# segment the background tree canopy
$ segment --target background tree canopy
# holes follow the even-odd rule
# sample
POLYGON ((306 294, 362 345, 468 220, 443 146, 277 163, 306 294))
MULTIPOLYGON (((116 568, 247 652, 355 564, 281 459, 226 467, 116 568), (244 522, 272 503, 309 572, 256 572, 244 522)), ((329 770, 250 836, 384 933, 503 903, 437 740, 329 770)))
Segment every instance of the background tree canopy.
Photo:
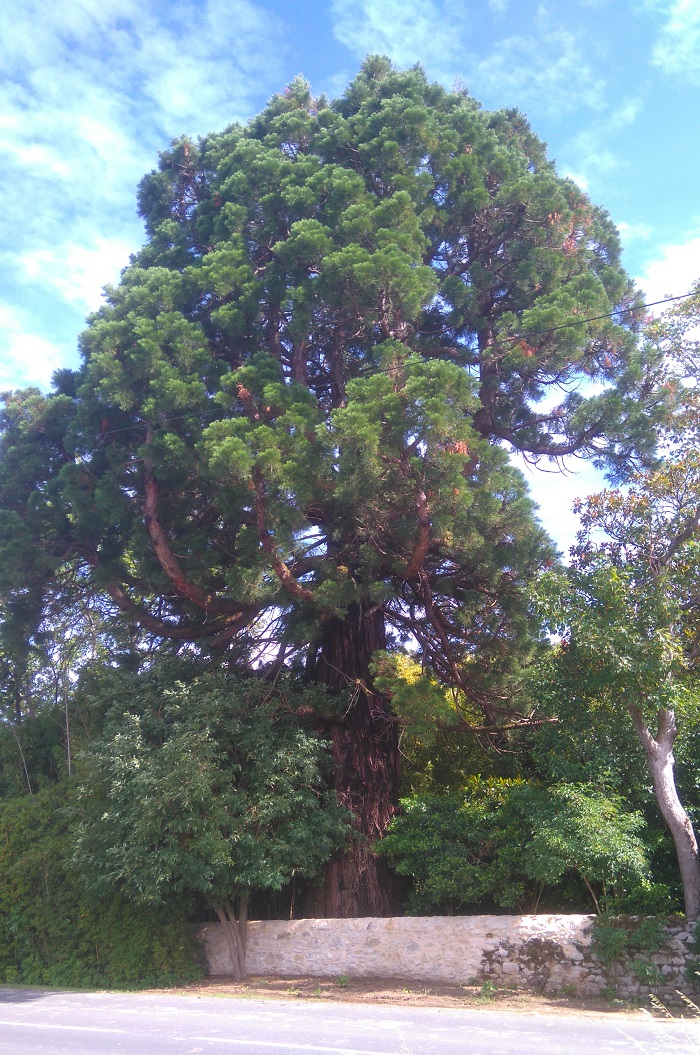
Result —
MULTIPOLYGON (((341 99, 329 104, 298 78, 255 119, 198 142, 176 141, 140 185, 139 202, 149 238, 82 336, 83 367, 58 373, 50 396, 27 390, 5 398, 0 469, 0 586, 6 621, 29 646, 47 613, 87 594, 139 652, 161 641, 188 648, 203 661, 223 656, 232 674, 266 666, 271 678, 285 665, 305 681, 352 692, 342 717, 316 716, 332 740, 336 787, 361 833, 372 839, 383 833, 398 800, 397 724, 389 687, 372 683, 372 656, 408 647, 426 675, 452 691, 466 723, 490 732, 521 718, 516 693, 540 631, 528 588, 556 554, 533 512, 522 477, 508 461, 508 448, 530 457, 593 456, 618 476, 653 452, 656 426, 673 395, 656 348, 638 340, 639 299, 622 267, 614 225, 571 180, 561 178, 519 111, 486 112, 464 91, 447 92, 416 69, 399 73, 382 57, 370 57, 341 99)), ((361 842, 329 871, 319 915, 391 911, 391 893, 366 845, 361 842)), ((13 674, 18 685, 28 662, 18 649, 13 674)))

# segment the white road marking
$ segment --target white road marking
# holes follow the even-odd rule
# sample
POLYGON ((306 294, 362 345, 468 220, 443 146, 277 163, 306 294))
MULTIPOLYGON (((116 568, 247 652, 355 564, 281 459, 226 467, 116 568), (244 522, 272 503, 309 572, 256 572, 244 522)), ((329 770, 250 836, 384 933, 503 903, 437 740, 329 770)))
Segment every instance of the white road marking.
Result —
POLYGON ((74 1031, 107 1034, 126 1035, 130 1035, 130 1031, 122 1029, 111 1029, 107 1028, 45 1023, 37 1023, 25 1021, 8 1021, 0 1020, 0 1026, 7 1026, 19 1028, 28 1028, 48 1030, 55 1030, 74 1031))
POLYGON ((191 1039, 199 1042, 206 1041, 212 1043, 235 1045, 241 1046, 245 1045, 296 1051, 321 1052, 325 1055, 405 1055, 405 1048, 403 1053, 399 1051, 391 1052, 379 1052, 375 1049, 371 1050, 360 1049, 355 1047, 351 1048, 340 1048, 334 1047, 302 1044, 293 1042, 278 1042, 250 1040, 232 1038, 195 1037, 191 1039))
MULTIPOLYGON (((227 1044, 231 1046, 249 1046, 309 1052, 321 1052, 325 1055, 405 1055, 405 1052, 379 1052, 356 1048, 342 1048, 304 1044, 292 1042, 283 1043, 264 1040, 229 1038, 222 1038, 210 1036, 193 1036, 177 1038, 190 1042, 227 1044)), ((0 1020, 0 1026, 46 1030, 57 1030, 116 1035, 134 1036, 131 1030, 71 1025, 0 1020)), ((140 1029, 136 1031, 145 1036, 140 1029)))

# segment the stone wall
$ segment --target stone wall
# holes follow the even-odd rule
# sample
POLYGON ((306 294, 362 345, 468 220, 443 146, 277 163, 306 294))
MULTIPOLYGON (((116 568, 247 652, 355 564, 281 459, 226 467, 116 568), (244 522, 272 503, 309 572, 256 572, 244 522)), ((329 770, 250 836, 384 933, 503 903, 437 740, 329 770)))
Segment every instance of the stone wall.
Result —
MULTIPOLYGON (((637 996, 652 991, 666 999, 678 989, 689 991, 685 970, 692 934, 682 923, 663 925, 663 946, 652 951, 638 953, 620 962, 600 963, 591 946, 594 915, 529 915, 517 916, 404 917, 250 922, 248 934, 248 974, 275 977, 382 977, 429 983, 492 984, 553 993, 558 991, 594 995, 614 990, 620 997, 637 996)), ((220 924, 206 924, 201 930, 210 975, 228 975, 232 970, 220 924)), ((640 921, 629 920, 624 926, 634 929, 640 921)))

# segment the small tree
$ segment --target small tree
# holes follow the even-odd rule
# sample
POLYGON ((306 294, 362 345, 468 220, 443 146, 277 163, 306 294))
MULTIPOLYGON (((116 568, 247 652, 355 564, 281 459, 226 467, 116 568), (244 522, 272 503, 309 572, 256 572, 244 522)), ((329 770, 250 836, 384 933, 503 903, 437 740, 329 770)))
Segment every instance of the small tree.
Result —
POLYGON ((589 787, 572 785, 559 785, 549 788, 524 786, 513 790, 508 805, 510 831, 521 829, 526 833, 520 865, 528 879, 549 887, 556 885, 567 872, 576 874, 583 882, 593 902, 597 913, 608 910, 611 896, 621 892, 630 881, 640 883, 647 878, 649 867, 645 845, 638 833, 645 823, 640 812, 632 812, 619 796, 602 793, 589 787), (596 885, 603 896, 595 892, 596 885))
POLYGON ((565 584, 555 579, 552 625, 563 635, 563 644, 591 688, 627 713, 644 752, 658 806, 673 838, 679 862, 688 919, 700 917, 700 859, 695 831, 677 791, 673 748, 678 734, 677 714, 698 716, 698 699, 696 678, 700 639, 700 458, 697 453, 698 413, 690 404, 681 439, 671 437, 668 460, 657 470, 637 475, 627 492, 606 491, 580 504, 582 526, 573 566, 565 584))
POLYGON ((251 891, 280 889, 296 876, 313 876, 347 836, 346 819, 324 787, 325 746, 316 738, 292 726, 288 718, 295 713, 285 692, 260 682, 233 682, 220 674, 201 675, 189 681, 173 680, 173 667, 166 666, 141 676, 111 676, 105 688, 118 702, 104 735, 84 758, 87 768, 82 785, 82 815, 78 823, 75 860, 95 892, 117 889, 141 903, 159 903, 169 895, 200 895, 210 903, 223 926, 236 979, 246 974, 246 926, 251 891))

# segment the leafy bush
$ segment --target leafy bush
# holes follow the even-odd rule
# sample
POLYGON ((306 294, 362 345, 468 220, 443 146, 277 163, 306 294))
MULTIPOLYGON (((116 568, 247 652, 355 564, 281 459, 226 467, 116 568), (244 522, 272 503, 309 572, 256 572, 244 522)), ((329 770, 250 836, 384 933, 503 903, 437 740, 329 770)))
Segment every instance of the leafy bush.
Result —
POLYGON ((475 782, 467 795, 417 796, 403 801, 403 814, 392 821, 388 834, 376 847, 377 852, 389 858, 398 873, 413 878, 414 890, 407 908, 416 912, 453 911, 485 902, 522 911, 536 911, 545 890, 551 892, 574 876, 585 885, 597 912, 606 909, 630 887, 638 887, 647 879, 648 863, 644 844, 637 833, 644 823, 640 814, 625 812, 623 800, 602 794, 586 786, 560 785, 546 788, 528 783, 475 782))
POLYGON ((663 947, 666 937, 661 922, 654 918, 617 917, 613 918, 599 918, 596 922, 592 936, 592 950, 605 969, 612 986, 616 989, 619 970, 626 968, 630 970, 640 984, 647 986, 658 986, 663 979, 658 967, 653 960, 653 955, 663 947))
POLYGON ((273 686, 259 679, 235 679, 220 671, 160 660, 138 675, 115 676, 105 690, 115 698, 103 734, 83 756, 85 776, 79 788, 80 804, 73 859, 96 894, 121 893, 136 904, 157 905, 174 898, 201 897, 223 923, 235 978, 245 975, 246 929, 251 893, 279 891, 298 877, 313 878, 336 849, 347 844, 351 836, 350 817, 326 786, 330 759, 326 743, 299 728, 296 707, 311 697, 282 678, 273 686))
POLYGON ((36 794, 7 801, 0 808, 0 980, 7 983, 85 987, 128 987, 165 984, 178 980, 200 977, 202 972, 196 945, 184 906, 138 907, 119 897, 100 899, 87 897, 79 874, 67 862, 72 849, 67 812, 76 790, 66 782, 36 794))
MULTIPOLYGON (((350 838, 349 817, 325 786, 330 759, 324 741, 298 728, 284 685, 273 687, 257 679, 242 680, 162 662, 149 671, 116 679, 105 691, 114 693, 115 709, 108 716, 105 732, 84 755, 74 859, 90 888, 99 894, 120 891, 141 904, 157 904, 170 895, 200 895, 214 904, 253 890, 279 890, 295 876, 313 876, 336 848, 350 838)), ((303 698, 298 691, 292 702, 299 704, 303 698)))
POLYGON ((398 873, 413 878, 414 888, 406 907, 409 912, 424 913, 445 911, 449 913, 477 904, 491 894, 502 905, 509 906, 517 902, 523 893, 522 885, 512 875, 500 852, 503 845, 498 828, 498 817, 505 795, 503 787, 491 785, 466 798, 453 795, 424 795, 402 800, 403 813, 391 822, 387 835, 375 847, 376 852, 388 858, 398 873))

